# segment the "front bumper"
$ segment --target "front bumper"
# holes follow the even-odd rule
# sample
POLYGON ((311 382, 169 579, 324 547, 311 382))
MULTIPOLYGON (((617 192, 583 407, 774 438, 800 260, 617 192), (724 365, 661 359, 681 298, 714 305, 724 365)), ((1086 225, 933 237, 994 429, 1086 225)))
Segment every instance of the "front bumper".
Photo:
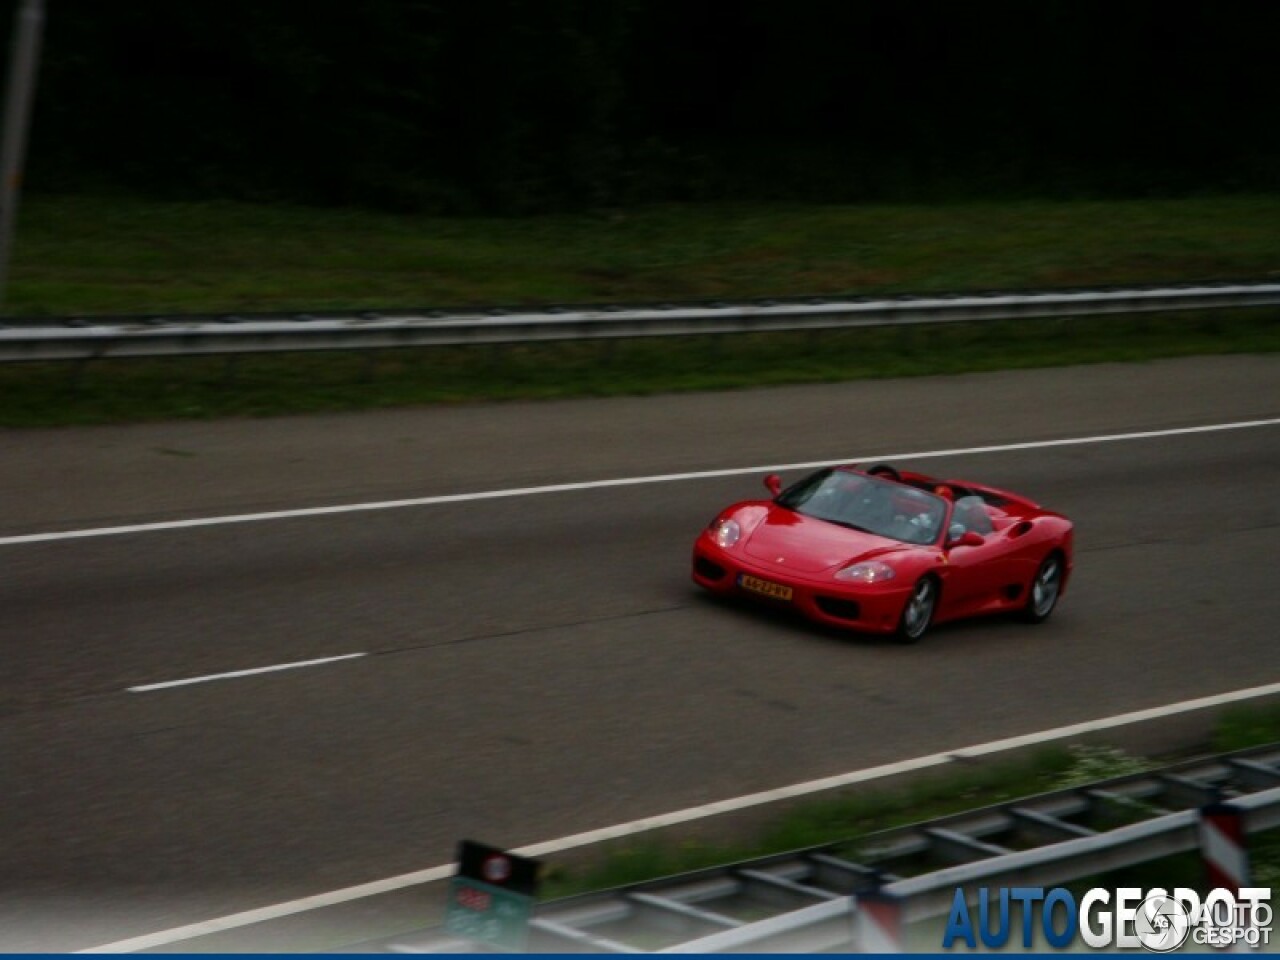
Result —
POLYGON ((911 585, 881 584, 871 585, 839 583, 824 574, 820 580, 762 564, 736 551, 732 553, 720 547, 704 535, 695 543, 692 561, 692 579, 700 586, 714 593, 747 597, 769 603, 791 607, 812 620, 836 627, 870 633, 892 633, 897 627, 911 590, 911 585), (744 575, 791 588, 793 594, 789 600, 770 598, 743 588, 739 580, 744 575))

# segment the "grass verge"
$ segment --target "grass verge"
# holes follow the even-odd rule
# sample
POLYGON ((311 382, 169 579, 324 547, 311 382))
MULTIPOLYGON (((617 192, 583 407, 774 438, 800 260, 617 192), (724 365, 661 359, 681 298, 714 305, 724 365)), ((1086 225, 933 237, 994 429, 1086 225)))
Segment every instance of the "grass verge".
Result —
POLYGON ((1280 310, 1269 308, 1234 312, 928 326, 835 331, 498 347, 469 347, 310 354, 126 360, 0 365, 0 426, 19 427, 91 424, 161 419, 296 414, 439 403, 637 394, 939 374, 1104 362, 1140 362, 1156 358, 1221 353, 1255 353, 1280 351, 1280 310))
POLYGON ((1280 741, 1280 703, 1266 706, 1239 706, 1226 710, 1217 723, 1213 739, 1213 749, 1217 752, 1228 752, 1256 745, 1280 741))
MULTIPOLYGON (((1164 761, 1132 756, 1106 746, 1049 747, 1023 760, 928 780, 903 791, 836 796, 803 804, 762 828, 756 836, 737 844, 714 844, 692 841, 674 844, 648 840, 626 841, 605 846, 592 864, 576 869, 552 866, 542 895, 547 899, 611 888, 788 851, 830 844, 854 858, 867 836, 883 830, 1036 794, 1139 772, 1164 761)), ((1237 707, 1222 714, 1210 738, 1215 753, 1280 742, 1280 705, 1237 707)), ((1280 831, 1272 831, 1251 842, 1251 862, 1257 883, 1268 877, 1280 884, 1280 831)), ((1199 857, 1178 858, 1179 877, 1186 873, 1187 886, 1199 884, 1199 857)), ((1146 873, 1146 865, 1129 869, 1127 878, 1146 873)), ((1127 821, 1126 812, 1117 810, 1117 826, 1127 821)))
POLYGON ((29 195, 22 203, 5 314, 20 315, 420 308, 438 306, 772 297, 793 294, 873 293, 1183 282, 1280 276, 1280 195, 1237 195, 1099 202, 1026 202, 852 206, 678 205, 521 219, 455 219, 397 216, 359 211, 225 203, 166 203, 128 199, 29 195))
MULTIPOLYGON (((1160 283, 1280 276, 1280 194, 1099 202, 970 203, 929 206, 675 206, 510 220, 406 217, 350 210, 35 195, 25 198, 4 311, 8 315, 228 313, 626 302, 1160 283)), ((275 415, 446 402, 646 393, 1141 359, 1207 353, 1275 351, 1280 345, 1277 311, 988 324, 616 343, 52 364, 0 365, 0 426, 38 426, 174 418, 275 415)))
POLYGON ((594 865, 578 870, 550 868, 542 895, 550 899, 597 889, 605 889, 782 852, 833 843, 856 845, 861 837, 892 827, 1048 790, 1061 783, 1073 766, 1073 755, 1065 749, 1048 749, 1023 762, 931 780, 901 792, 870 793, 860 796, 841 796, 808 802, 762 829, 758 837, 741 844, 712 844, 693 840, 675 844, 645 839, 606 845, 594 865))

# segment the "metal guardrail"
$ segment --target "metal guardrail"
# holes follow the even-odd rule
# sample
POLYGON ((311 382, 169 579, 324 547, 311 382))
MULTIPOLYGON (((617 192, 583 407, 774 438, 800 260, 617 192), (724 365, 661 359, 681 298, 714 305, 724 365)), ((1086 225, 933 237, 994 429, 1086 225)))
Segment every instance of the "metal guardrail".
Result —
POLYGON ((1121 289, 902 296, 882 299, 801 300, 672 306, 551 308, 543 313, 517 310, 335 314, 281 314, 246 316, 23 318, 0 318, 0 362, 77 360, 108 358, 521 343, 815 330, 847 328, 1237 308, 1280 304, 1280 282, 1121 289))
MULTIPOLYGON (((664 953, 819 952, 852 948, 858 895, 877 888, 901 899, 904 923, 947 914, 956 888, 971 885, 1052 886, 1196 849, 1198 807, 1225 798, 1244 810, 1249 832, 1280 828, 1280 746, 1272 745, 1031 797, 891 830, 863 840, 854 859, 834 844, 542 904, 530 926, 529 952, 664 953)), ((427 953, 485 952, 482 948, 432 929, 358 946, 362 952, 427 953)))

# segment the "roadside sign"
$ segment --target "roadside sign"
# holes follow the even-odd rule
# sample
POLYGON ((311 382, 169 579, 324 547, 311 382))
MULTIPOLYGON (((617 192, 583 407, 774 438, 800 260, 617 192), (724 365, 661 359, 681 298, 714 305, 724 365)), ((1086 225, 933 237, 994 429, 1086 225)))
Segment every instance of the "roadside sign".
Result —
POLYGON ((529 919, 532 914, 537 888, 539 862, 471 841, 463 841, 459 848, 459 870, 451 882, 444 929, 455 936, 496 946, 509 951, 523 951, 526 944, 529 919))

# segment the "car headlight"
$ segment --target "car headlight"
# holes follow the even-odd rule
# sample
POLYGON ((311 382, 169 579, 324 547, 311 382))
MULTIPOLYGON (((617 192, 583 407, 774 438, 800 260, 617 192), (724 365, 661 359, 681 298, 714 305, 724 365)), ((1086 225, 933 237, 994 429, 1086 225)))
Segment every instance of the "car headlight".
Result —
POLYGON ((837 572, 834 577, 839 580, 868 584, 878 583, 895 578, 895 570, 886 563, 879 561, 865 561, 856 563, 837 572))
POLYGON ((730 548, 739 541, 741 534, 741 527, 734 519, 721 519, 712 525, 712 534, 715 541, 720 548, 730 548))

